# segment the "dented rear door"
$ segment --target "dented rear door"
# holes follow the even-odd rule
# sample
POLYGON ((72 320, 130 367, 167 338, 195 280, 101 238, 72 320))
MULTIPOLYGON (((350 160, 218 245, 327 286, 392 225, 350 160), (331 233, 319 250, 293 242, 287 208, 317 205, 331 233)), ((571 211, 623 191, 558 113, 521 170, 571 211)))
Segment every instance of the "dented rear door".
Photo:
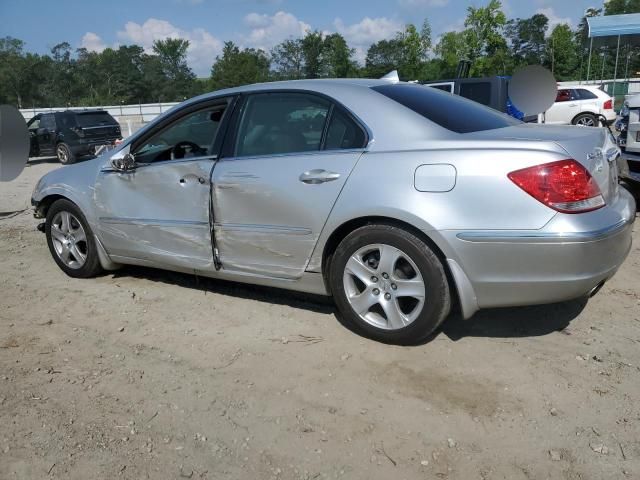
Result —
POLYGON ((302 275, 323 227, 338 196, 362 151, 324 151, 256 157, 226 158, 218 162, 213 173, 213 200, 215 220, 215 239, 223 269, 233 271, 284 278, 297 278, 302 275))

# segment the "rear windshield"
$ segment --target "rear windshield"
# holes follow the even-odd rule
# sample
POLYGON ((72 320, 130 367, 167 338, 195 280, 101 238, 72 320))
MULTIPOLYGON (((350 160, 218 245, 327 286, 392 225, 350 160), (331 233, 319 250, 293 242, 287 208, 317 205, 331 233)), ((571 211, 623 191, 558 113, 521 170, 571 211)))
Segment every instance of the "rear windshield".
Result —
POLYGON ((107 112, 84 112, 76 114, 77 123, 79 127, 85 127, 105 125, 115 125, 116 122, 111 115, 107 112))
POLYGON ((520 124, 521 122, 512 117, 470 100, 420 85, 412 84, 392 84, 373 87, 371 88, 376 91, 408 108, 439 125, 454 132, 461 133, 466 133, 497 129, 520 124))

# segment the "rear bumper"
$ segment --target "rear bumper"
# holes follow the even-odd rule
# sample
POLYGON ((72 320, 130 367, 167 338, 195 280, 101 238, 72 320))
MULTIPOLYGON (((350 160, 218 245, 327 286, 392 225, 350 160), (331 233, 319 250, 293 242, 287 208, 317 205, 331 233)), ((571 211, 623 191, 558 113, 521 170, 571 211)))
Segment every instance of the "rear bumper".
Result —
POLYGON ((461 268, 462 272, 453 272, 460 296, 464 316, 468 317, 481 308, 534 305, 564 301, 583 296, 602 283, 612 277, 625 260, 631 248, 632 230, 635 217, 635 202, 629 193, 621 189, 618 200, 612 205, 594 212, 577 215, 558 214, 544 229, 536 231, 465 231, 447 232, 446 236, 457 257, 453 259, 461 268))
POLYGON ((94 139, 84 139, 80 140, 77 144, 71 146, 71 149, 75 155, 76 154, 86 153, 100 146, 115 145, 113 144, 122 137, 112 137, 114 138, 94 139))

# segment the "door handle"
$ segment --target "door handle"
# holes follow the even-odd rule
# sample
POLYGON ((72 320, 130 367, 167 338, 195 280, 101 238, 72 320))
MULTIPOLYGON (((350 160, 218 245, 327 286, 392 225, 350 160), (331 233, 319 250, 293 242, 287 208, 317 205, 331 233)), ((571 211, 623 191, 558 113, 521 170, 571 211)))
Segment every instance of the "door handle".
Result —
POLYGON ((299 180, 304 183, 309 184, 319 184, 336 180, 340 177, 339 173, 328 171, 321 169, 315 169, 303 173, 300 175, 299 180))

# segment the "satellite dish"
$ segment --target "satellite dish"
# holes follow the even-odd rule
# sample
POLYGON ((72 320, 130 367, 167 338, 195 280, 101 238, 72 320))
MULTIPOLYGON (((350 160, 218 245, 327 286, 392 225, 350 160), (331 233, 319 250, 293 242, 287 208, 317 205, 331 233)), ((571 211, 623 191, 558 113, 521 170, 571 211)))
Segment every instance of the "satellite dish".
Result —
POLYGON ((538 65, 531 65, 518 70, 512 77, 509 84, 509 96, 513 104, 526 115, 535 115, 546 112, 555 102, 557 95, 557 84, 556 80, 551 72, 543 67, 538 65))
POLYGON ((386 80, 392 83, 397 83, 400 81, 399 76, 397 70, 394 70, 381 77, 381 80, 386 80))

